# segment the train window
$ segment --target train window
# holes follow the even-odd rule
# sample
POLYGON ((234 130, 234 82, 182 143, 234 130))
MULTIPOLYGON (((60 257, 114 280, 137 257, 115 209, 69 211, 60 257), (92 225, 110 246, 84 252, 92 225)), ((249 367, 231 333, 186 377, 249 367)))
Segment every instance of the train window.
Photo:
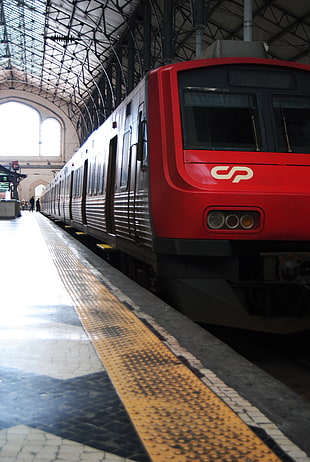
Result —
POLYGON ((92 176, 93 165, 90 163, 88 168, 88 172, 87 187, 87 191, 88 195, 91 195, 92 193, 92 183, 91 179, 92 180, 91 176, 92 176))
POLYGON ((296 81, 294 73, 286 71, 281 70, 259 69, 256 67, 251 69, 249 68, 235 68, 229 69, 228 73, 230 85, 234 86, 251 87, 271 88, 284 89, 292 89, 296 87, 296 81))
POLYGON ((77 172, 76 181, 76 197, 80 197, 81 195, 82 176, 82 170, 80 167, 77 172))
POLYGON ((129 102, 126 106, 126 117, 128 117, 131 113, 131 102, 129 102))
POLYGON ((79 197, 80 196, 80 192, 79 188, 80 184, 80 171, 78 171, 76 172, 75 181, 75 197, 79 197))
POLYGON ((137 155, 137 160, 142 162, 142 168, 146 168, 147 164, 147 153, 148 155, 147 148, 147 124, 146 120, 142 120, 142 111, 140 111, 139 114, 138 136, 137 155))
POLYGON ((74 172, 74 177, 73 192, 73 197, 77 197, 78 196, 77 189, 78 185, 77 181, 78 177, 78 172, 76 172, 78 171, 74 172))
POLYGON ((96 175, 97 167, 97 158, 95 157, 92 161, 90 165, 89 174, 89 194, 95 195, 97 191, 97 179, 96 175))
POLYGON ((222 93, 199 90, 185 89, 183 95, 183 127, 184 145, 185 149, 242 150, 260 150, 260 144, 258 136, 258 121, 256 115, 256 104, 254 95, 222 93))
POLYGON ((98 194, 102 194, 104 190, 104 165, 101 160, 98 164, 97 171, 97 192, 98 194))
POLYGON ((309 152, 310 148, 310 98, 284 95, 286 96, 273 96, 273 105, 276 122, 276 135, 279 151, 290 152, 309 152))
POLYGON ((72 182, 73 180, 72 189, 72 197, 76 197, 76 172, 72 171, 72 182))
POLYGON ((128 186, 128 174, 130 165, 130 149, 131 131, 127 131, 124 135, 123 142, 122 156, 121 167, 121 171, 120 186, 121 190, 126 190, 128 186))
POLYGON ((75 173, 74 177, 73 192, 73 197, 80 197, 81 195, 82 173, 82 167, 80 167, 75 173))

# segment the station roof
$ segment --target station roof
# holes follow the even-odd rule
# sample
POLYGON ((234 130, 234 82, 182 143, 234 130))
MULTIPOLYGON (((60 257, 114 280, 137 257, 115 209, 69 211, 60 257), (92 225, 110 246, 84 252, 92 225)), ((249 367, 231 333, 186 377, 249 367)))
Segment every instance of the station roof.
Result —
MULTIPOLYGON (((0 89, 21 89, 42 95, 59 105, 82 107, 90 98, 100 79, 106 72, 109 61, 116 58, 126 79, 128 60, 121 58, 118 52, 124 44, 124 35, 133 37, 137 68, 143 57, 144 37, 136 31, 143 27, 144 19, 140 9, 148 5, 151 12, 151 29, 149 37, 152 42, 153 58, 150 62, 154 68, 164 63, 161 53, 165 23, 165 0, 0 0, 0 89)), ((265 42, 268 46, 270 57, 302 62, 310 65, 310 0, 253 0, 253 39, 265 42)), ((193 15, 193 6, 198 0, 173 1, 173 29, 171 39, 173 43, 173 60, 177 61, 195 58, 195 51, 197 32, 202 31, 203 46, 206 47, 218 39, 239 40, 243 38, 244 8, 244 0, 214 0, 204 1, 204 13, 200 19, 193 15)), ((144 72, 138 69, 136 73, 140 75, 144 72)))
POLYGON ((126 26, 127 20, 134 12, 137 0, 124 1, 80 0, 1 0, 0 9, 0 83, 6 82, 11 89, 25 87, 34 93, 47 93, 51 99, 70 100, 74 98, 78 104, 83 99, 88 99, 89 92, 102 73, 104 64, 111 53, 111 49, 126 26))

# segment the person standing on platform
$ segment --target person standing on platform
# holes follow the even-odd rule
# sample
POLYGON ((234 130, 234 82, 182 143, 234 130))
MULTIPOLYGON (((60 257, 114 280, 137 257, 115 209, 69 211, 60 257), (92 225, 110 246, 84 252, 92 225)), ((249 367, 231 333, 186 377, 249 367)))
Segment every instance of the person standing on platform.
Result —
POLYGON ((38 198, 36 202, 36 211, 39 212, 40 212, 41 209, 40 204, 40 199, 38 198))
POLYGON ((30 207, 29 211, 30 210, 32 213, 34 210, 35 200, 33 196, 32 196, 29 201, 30 207))

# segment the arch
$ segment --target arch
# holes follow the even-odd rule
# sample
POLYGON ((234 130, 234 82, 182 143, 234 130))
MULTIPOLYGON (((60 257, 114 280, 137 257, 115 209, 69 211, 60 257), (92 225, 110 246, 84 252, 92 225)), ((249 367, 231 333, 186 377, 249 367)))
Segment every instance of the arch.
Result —
POLYGON ((47 186, 41 183, 36 186, 35 185, 34 192, 34 196, 37 198, 41 197, 42 193, 45 191, 46 187, 47 186))
POLYGON ((31 196, 38 197, 40 197, 36 194, 40 192, 42 188, 46 188, 50 181, 50 180, 49 176, 46 180, 41 178, 35 177, 37 178, 33 178, 33 176, 27 176, 27 178, 20 182, 19 186, 18 187, 19 196, 20 200, 24 201, 28 201, 29 200, 31 196))

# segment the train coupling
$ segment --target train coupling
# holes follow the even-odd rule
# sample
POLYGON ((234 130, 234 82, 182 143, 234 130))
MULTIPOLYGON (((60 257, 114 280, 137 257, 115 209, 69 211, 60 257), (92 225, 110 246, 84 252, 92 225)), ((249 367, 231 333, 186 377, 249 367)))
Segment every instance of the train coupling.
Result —
POLYGON ((293 252, 288 254, 278 253, 265 253, 261 254, 264 260, 264 281, 278 283, 292 283, 301 285, 310 286, 310 253, 298 252, 293 252))

